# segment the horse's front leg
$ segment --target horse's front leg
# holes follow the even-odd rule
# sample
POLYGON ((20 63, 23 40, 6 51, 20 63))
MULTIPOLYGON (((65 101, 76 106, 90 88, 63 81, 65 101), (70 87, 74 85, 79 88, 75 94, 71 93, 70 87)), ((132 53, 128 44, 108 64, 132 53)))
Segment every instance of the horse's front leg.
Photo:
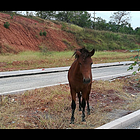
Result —
POLYGON ((89 104, 89 100, 87 100, 87 115, 90 115, 90 109, 89 104))
POLYGON ((79 111, 81 111, 81 92, 78 93, 79 103, 79 111))
POLYGON ((72 101, 71 105, 72 111, 71 121, 70 124, 74 124, 74 118, 75 120, 74 115, 74 114, 76 106, 76 102, 75 104, 76 98, 76 92, 73 91, 75 90, 71 90, 72 101))
POLYGON ((86 102, 84 98, 82 100, 82 110, 83 108, 82 113, 82 122, 83 122, 87 121, 85 119, 85 110, 86 102))
POLYGON ((87 115, 90 115, 90 111, 89 102, 89 95, 88 93, 87 100, 87 115))

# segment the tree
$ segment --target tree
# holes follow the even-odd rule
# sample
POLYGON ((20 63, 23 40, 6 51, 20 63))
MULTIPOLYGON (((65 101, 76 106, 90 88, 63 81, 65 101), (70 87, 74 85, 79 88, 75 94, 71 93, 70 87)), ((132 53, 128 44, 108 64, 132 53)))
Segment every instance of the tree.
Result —
POLYGON ((58 12, 55 17, 56 19, 57 20, 64 21, 68 23, 72 23, 77 25, 83 27, 91 28, 92 23, 91 20, 91 14, 90 14, 86 11, 58 11, 58 12))
POLYGON ((68 22, 69 23, 73 21, 73 11, 58 11, 58 12, 55 17, 56 19, 56 20, 68 22))
POLYGON ((90 14, 86 11, 74 11, 76 12, 73 23, 82 27, 91 28, 92 23, 91 20, 91 14, 90 14))
POLYGON ((93 28, 94 30, 96 25, 96 29, 99 30, 107 30, 107 25, 106 20, 102 19, 101 17, 97 17, 96 20, 96 22, 93 22, 93 28))
POLYGON ((139 35, 140 37, 140 27, 136 27, 138 28, 135 28, 135 34, 139 35))
POLYGON ((123 24, 118 26, 120 26, 120 27, 118 31, 122 33, 129 34, 134 34, 135 32, 131 26, 131 24, 127 24, 129 25, 127 26, 123 24))
POLYGON ((36 11, 36 16, 37 16, 44 19, 53 19, 55 17, 56 11, 36 11))
MULTIPOLYGON (((130 18, 131 20, 130 13, 131 12, 121 11, 117 11, 119 12, 114 12, 112 16, 110 16, 111 20, 111 22, 115 22, 117 25, 125 24, 123 25, 128 25, 129 23, 130 18)), ((118 25, 117 31, 119 30, 119 26, 118 25)))
POLYGON ((107 25, 107 30, 114 32, 117 32, 118 25, 114 22, 112 22, 110 21, 107 25))

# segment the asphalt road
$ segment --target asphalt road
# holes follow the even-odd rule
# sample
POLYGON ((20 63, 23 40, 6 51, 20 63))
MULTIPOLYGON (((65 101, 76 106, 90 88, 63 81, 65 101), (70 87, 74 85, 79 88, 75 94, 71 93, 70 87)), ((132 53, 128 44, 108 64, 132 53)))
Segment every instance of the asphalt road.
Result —
MULTIPOLYGON (((31 75, 25 76, 4 78, 0 78, 0 94, 13 93, 14 93, 27 90, 44 87, 51 85, 67 83, 68 82, 67 77, 67 73, 69 72, 60 72, 56 73, 49 73, 45 74, 31 75)), ((113 77, 117 77, 121 75, 127 75, 132 73, 132 71, 127 72, 127 70, 129 66, 128 65, 126 65, 121 66, 114 66, 110 67, 96 68, 92 69, 93 80, 106 79, 110 79, 113 77)))

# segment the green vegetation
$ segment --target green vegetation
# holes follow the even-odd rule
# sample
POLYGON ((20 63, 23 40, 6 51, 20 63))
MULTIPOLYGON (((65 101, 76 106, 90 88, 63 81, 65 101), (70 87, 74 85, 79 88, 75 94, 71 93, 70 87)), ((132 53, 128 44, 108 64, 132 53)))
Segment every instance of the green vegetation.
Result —
POLYGON ((115 33, 111 31, 97 30, 85 28, 83 28, 77 25, 73 24, 69 24, 61 21, 62 22, 56 22, 62 25, 61 29, 69 33, 72 33, 75 37, 76 41, 80 47, 85 47, 89 50, 93 50, 91 49, 94 48, 97 50, 95 51, 112 50, 130 50, 139 48, 140 38, 140 36, 136 35, 125 34, 121 33, 115 33))
MULTIPOLYGON (((6 54, 0 54, 0 71, 4 71, 19 70, 31 69, 44 68, 55 67, 70 66, 73 62, 75 58, 73 57, 72 56, 74 52, 75 51, 66 51, 62 52, 50 51, 47 50, 46 46, 42 45, 41 47, 40 45, 40 52, 35 52, 31 51, 25 52, 21 52, 17 54, 8 53, 6 54)), ((135 59, 129 56, 135 55, 134 56, 138 53, 134 52, 133 53, 129 52, 118 52, 100 51, 96 51, 95 55, 92 57, 93 61, 94 64, 103 63, 113 62, 130 61, 135 59)))
POLYGON ((82 28, 76 25, 70 24, 72 25, 67 24, 67 30, 64 31, 66 31, 74 34, 76 38, 77 43, 81 46, 85 46, 88 50, 92 50, 92 48, 94 48, 99 51, 106 50, 127 50, 136 49, 140 46, 139 45, 135 43, 140 43, 140 39, 139 36, 126 34, 118 33, 114 33, 110 31, 102 31, 90 29, 82 28))
MULTIPOLYGON (((139 63, 140 57, 139 55, 140 49, 136 49, 138 50, 130 50, 131 52, 135 52, 134 51, 139 53, 135 56, 131 56, 135 59, 134 63, 129 66, 128 70, 132 70, 134 65, 135 67, 137 64, 138 68, 137 71, 140 71, 140 61, 139 63)), ((131 74, 135 75, 137 72, 135 71, 131 74)))
POLYGON ((44 31, 43 34, 45 37, 47 35, 46 31, 44 31))
POLYGON ((114 12, 112 16, 110 17, 110 21, 108 22, 100 17, 92 17, 90 13, 87 11, 36 11, 36 16, 37 16, 43 19, 52 19, 56 21, 61 21, 66 22, 68 23, 77 25, 81 27, 93 29, 100 30, 110 31, 114 32, 118 32, 128 34, 132 34, 139 35, 140 33, 140 27, 136 27, 135 29, 132 28, 130 23, 129 22, 131 18, 130 14, 132 13, 125 11, 120 11, 114 12), (94 22, 93 20, 94 18, 94 22))
POLYGON ((62 21, 62 25, 61 30, 65 31, 66 29, 66 23, 63 23, 62 21))
POLYGON ((39 36, 43 36, 43 32, 41 30, 39 34, 41 35, 39 36))
POLYGON ((39 34, 41 35, 39 36, 46 36, 47 34, 47 32, 45 31, 42 32, 42 29, 39 34))
POLYGON ((10 25, 9 22, 5 22, 4 25, 5 28, 9 28, 10 25))

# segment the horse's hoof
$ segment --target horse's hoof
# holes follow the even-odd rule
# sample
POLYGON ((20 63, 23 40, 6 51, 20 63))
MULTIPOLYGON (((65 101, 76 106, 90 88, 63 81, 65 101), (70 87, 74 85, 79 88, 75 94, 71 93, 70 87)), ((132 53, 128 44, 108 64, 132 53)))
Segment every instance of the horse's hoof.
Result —
POLYGON ((86 122, 87 121, 83 118, 82 117, 82 122, 86 122))
POLYGON ((87 112, 87 115, 90 115, 90 112, 87 112))
POLYGON ((70 124, 74 124, 74 121, 71 121, 70 124))

